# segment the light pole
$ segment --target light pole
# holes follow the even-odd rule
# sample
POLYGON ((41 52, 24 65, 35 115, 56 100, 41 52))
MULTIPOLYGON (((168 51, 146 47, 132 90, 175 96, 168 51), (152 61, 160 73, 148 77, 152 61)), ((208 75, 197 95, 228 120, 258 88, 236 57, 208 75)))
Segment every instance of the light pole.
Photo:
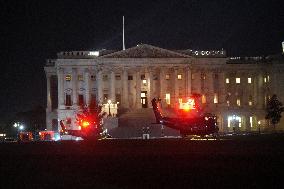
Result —
POLYGON ((109 101, 107 102, 109 106, 109 116, 111 116, 110 108, 111 102, 111 100, 107 100, 109 101))
POLYGON ((16 122, 12 125, 17 129, 17 134, 19 138, 19 132, 24 130, 24 125, 19 123, 20 122, 16 122))

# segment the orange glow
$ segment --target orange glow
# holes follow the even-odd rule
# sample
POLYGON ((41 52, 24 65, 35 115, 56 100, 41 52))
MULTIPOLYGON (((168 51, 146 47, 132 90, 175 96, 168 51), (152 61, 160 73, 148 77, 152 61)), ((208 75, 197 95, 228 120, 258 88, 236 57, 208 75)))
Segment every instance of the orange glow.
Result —
POLYGON ((83 121, 82 124, 83 127, 87 127, 91 124, 87 121, 83 121))
POLYGON ((181 100, 179 103, 179 109, 181 109, 185 111, 188 111, 192 109, 195 109, 195 100, 191 98, 189 98, 187 102, 183 103, 181 100))

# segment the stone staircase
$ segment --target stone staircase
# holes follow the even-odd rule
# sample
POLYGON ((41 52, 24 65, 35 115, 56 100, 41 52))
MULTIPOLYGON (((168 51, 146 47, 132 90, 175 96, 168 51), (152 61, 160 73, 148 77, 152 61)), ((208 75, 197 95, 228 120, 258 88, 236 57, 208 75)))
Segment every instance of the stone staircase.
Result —
POLYGON ((109 132, 113 137, 118 138, 135 138, 142 137, 143 131, 143 127, 149 127, 150 133, 150 137, 174 136, 179 136, 179 131, 177 131, 167 127, 163 127, 159 124, 154 123, 156 122, 156 121, 152 108, 142 108, 126 112, 118 117, 118 127, 113 129, 109 132))

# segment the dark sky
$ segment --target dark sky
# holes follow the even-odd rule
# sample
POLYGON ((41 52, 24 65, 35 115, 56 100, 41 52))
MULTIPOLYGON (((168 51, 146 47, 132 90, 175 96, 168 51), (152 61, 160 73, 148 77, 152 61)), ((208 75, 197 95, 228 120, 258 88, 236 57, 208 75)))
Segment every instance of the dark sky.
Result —
POLYGON ((13 1, 0 2, 1 28, 0 32, 1 46, 1 69, 0 122, 15 112, 27 110, 39 105, 45 106, 46 96, 46 82, 43 68, 45 63, 45 59, 55 57, 57 51, 71 50, 112 49, 122 49, 122 15, 125 15, 126 39, 126 48, 141 43, 145 43, 169 49, 226 49, 229 55, 263 55, 281 53, 281 41, 284 41, 284 3, 280 1, 266 1, 262 0, 254 1, 221 0, 217 1, 188 0, 180 1, 176 0, 148 1, 91 1, 57 1, 56 3, 39 1, 13 1))

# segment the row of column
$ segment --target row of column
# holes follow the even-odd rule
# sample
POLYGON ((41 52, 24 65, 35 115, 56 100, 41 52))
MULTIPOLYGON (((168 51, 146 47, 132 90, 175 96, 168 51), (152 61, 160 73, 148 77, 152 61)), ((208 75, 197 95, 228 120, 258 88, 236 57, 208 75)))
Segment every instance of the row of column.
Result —
MULTIPOLYGON (((122 105, 127 108, 129 107, 128 73, 127 69, 122 69, 122 105)), ((58 94, 59 108, 63 108, 64 104, 64 74, 63 69, 58 69, 58 94)), ((78 97, 77 93, 78 89, 77 80, 78 73, 76 68, 72 68, 72 95, 73 105, 77 106, 78 102, 78 97)), ((140 70, 137 70, 135 76, 136 77, 135 104, 137 108, 141 107, 141 74, 140 70)), ((190 68, 186 68, 183 73, 184 73, 185 85, 185 95, 188 96, 192 93, 192 77, 191 79, 192 72, 190 68)), ((102 70, 98 70, 96 74, 97 88, 97 98, 101 103, 103 100, 103 85, 102 70)), ((150 102, 154 96, 153 74, 153 70, 148 70, 147 77, 148 101, 150 102)), ((166 90, 165 85, 165 69, 161 68, 160 71, 160 79, 157 90, 161 98, 164 98, 166 90)), ((116 99, 115 92, 115 73, 112 69, 110 73, 109 94, 109 100, 110 98, 114 103, 116 99)), ((86 83, 85 88, 85 97, 86 103, 90 103, 90 73, 88 69, 85 69, 84 79, 86 83)), ((207 77, 209 83, 207 83, 208 89, 208 101, 213 102, 214 91, 213 84, 213 73, 207 73, 207 77)), ((225 101, 225 83, 224 73, 220 73, 220 79, 219 102, 222 103, 225 101)), ((173 79, 174 93, 173 95, 176 99, 179 95, 178 75, 179 73, 177 67, 174 71, 174 77, 173 79)), ((195 72, 195 82, 196 88, 194 92, 201 93, 201 72, 195 72)), ((51 103, 50 98, 50 89, 48 89, 47 99, 48 107, 51 103)), ((48 78, 48 88, 50 88, 48 78)))

